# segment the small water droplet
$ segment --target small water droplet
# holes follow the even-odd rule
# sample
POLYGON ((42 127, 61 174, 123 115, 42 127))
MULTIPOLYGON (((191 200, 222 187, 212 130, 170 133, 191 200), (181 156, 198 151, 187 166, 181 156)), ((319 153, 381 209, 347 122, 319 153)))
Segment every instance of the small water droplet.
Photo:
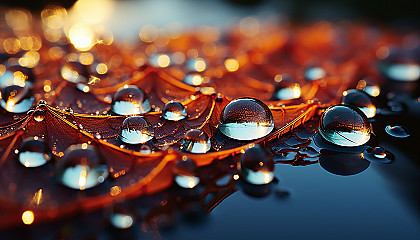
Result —
POLYGON ((122 131, 120 137, 121 140, 126 143, 131 144, 135 144, 144 143, 150 140, 154 137, 154 130, 150 122, 145 118, 141 116, 133 116, 131 117, 127 117, 124 121, 122 125, 122 131))
POLYGON ((35 121, 36 120, 38 122, 39 122, 43 121, 45 117, 45 113, 44 111, 40 109, 36 109, 33 113, 32 115, 35 121))
POLYGON ((311 68, 307 68, 305 72, 305 79, 309 80, 311 81, 320 79, 326 76, 326 73, 324 69, 320 67, 309 67, 311 68))
POLYGON ((61 75, 64 80, 74 83, 87 83, 88 81, 88 77, 89 75, 86 66, 78 62, 67 62, 61 67, 60 72, 61 75))
POLYGON ((19 148, 18 152, 19 154, 18 158, 20 163, 26 167, 36 167, 41 166, 47 163, 51 158, 51 153, 48 147, 43 139, 35 138, 28 138, 24 140, 23 140, 19 148))
POLYGON ((278 100, 287 100, 296 99, 300 97, 301 95, 301 89, 299 84, 294 81, 290 76, 286 74, 281 74, 283 75, 276 75, 275 79, 276 83, 275 86, 274 95, 273 97, 278 100))
POLYGON ((268 108, 266 104, 257 99, 251 98, 237 98, 226 105, 222 112, 220 117, 219 130, 226 136, 233 139, 242 140, 254 140, 268 135, 274 128, 274 123, 273 116, 270 109, 268 108))
POLYGON ((420 78, 420 66, 417 58, 418 54, 416 49, 407 51, 405 50, 394 49, 394 50, 390 52, 388 56, 380 62, 380 72, 386 77, 392 80, 408 82, 415 81, 420 78))
POLYGON ((373 97, 375 97, 379 96, 381 90, 379 85, 369 78, 364 78, 366 79, 360 80, 357 84, 356 89, 362 91, 363 91, 373 97))
POLYGON ((261 185, 270 183, 274 178, 274 163, 271 157, 268 157, 262 147, 257 144, 255 147, 247 149, 243 155, 241 156, 241 160, 239 166, 238 164, 238 169, 241 175, 241 179, 245 180, 249 183, 256 185, 261 185))
POLYGON ((365 159, 371 162, 378 163, 384 163, 382 164, 391 163, 394 159, 394 158, 393 154, 392 154, 383 148, 381 147, 370 147, 366 149, 365 150, 363 153, 365 159))
POLYGON ((198 185, 200 180, 197 176, 197 166, 194 161, 193 161, 185 156, 184 156, 176 162, 174 167, 173 170, 175 177, 174 179, 177 184, 178 185, 183 188, 193 188, 198 185))
POLYGON ((342 96, 341 103, 351 105, 358 108, 359 109, 369 118, 373 118, 376 114, 376 107, 373 103, 369 96, 364 92, 354 89, 349 89, 351 90, 344 91, 342 96))
POLYGON ((140 89, 136 86, 126 86, 121 88, 115 93, 112 104, 112 111, 119 115, 129 115, 145 113, 149 112, 151 109, 149 101, 147 95, 140 89))
POLYGON ((152 152, 150 147, 149 146, 144 144, 145 145, 142 145, 139 151, 141 152, 139 153, 146 154, 150 154, 152 152))
POLYGON ((172 121, 178 121, 183 119, 188 116, 185 108, 180 102, 174 101, 169 101, 164 107, 162 111, 162 115, 164 119, 172 121))
POLYGON ((404 127, 400 126, 389 125, 385 127, 385 131, 390 135, 394 137, 403 138, 405 138, 410 136, 410 134, 404 127))
POLYGON ((20 113, 27 112, 32 106, 34 99, 32 92, 30 88, 26 86, 22 87, 17 85, 13 85, 7 87, 2 90, 1 94, 2 98, 0 100, 0 106, 9 112, 16 113, 20 113))
POLYGON ((110 216, 110 222, 115 228, 122 229, 127 229, 131 227, 134 222, 134 221, 132 216, 127 214, 114 212, 110 216))
POLYGON ((105 162, 98 154, 94 147, 90 146, 85 143, 83 144, 73 145, 68 148, 64 153, 64 157, 60 160, 59 164, 58 173, 59 178, 62 184, 70 188, 74 189, 83 190, 91 188, 103 182, 107 178, 109 174, 107 166, 105 162))
POLYGON ((350 147, 359 146, 365 144, 370 138, 371 129, 370 124, 365 114, 358 109, 351 106, 345 105, 337 105, 328 108, 321 117, 319 132, 322 137, 329 142, 341 146, 350 147))
POLYGON ((32 70, 30 68, 22 67, 18 65, 14 65, 12 66, 8 66, 6 70, 0 76, 0 88, 3 89, 9 86, 17 85, 23 87, 25 86, 31 88, 33 84, 34 78, 32 70))
POLYGON ((209 151, 211 147, 211 144, 210 139, 206 133, 198 129, 192 129, 188 131, 184 134, 183 141, 183 149, 186 151, 193 153, 205 153, 209 151))

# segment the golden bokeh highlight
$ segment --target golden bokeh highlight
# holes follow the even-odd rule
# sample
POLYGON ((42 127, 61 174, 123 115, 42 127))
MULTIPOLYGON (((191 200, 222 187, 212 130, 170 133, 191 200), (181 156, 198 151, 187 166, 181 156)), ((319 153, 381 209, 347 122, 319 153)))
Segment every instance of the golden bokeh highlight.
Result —
POLYGON ((238 70, 239 66, 239 62, 235 59, 229 58, 231 59, 226 59, 224 63, 226 69, 230 72, 234 72, 238 70))
POLYGON ((34 221, 34 213, 32 211, 28 210, 26 211, 22 214, 22 220, 25 225, 29 225, 33 223, 34 221))
POLYGON ((72 26, 69 32, 69 37, 70 41, 74 46, 77 49, 82 51, 86 51, 92 48, 95 42, 95 37, 94 33, 92 29, 89 25, 80 23, 72 26))

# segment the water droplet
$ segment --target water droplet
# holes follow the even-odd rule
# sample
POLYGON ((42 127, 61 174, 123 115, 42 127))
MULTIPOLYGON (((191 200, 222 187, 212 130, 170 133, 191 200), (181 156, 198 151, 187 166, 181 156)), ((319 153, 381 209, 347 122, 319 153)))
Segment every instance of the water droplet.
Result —
POLYGON ((198 185, 198 184, 200 180, 197 176, 197 166, 194 161, 193 161, 185 156, 184 156, 176 162, 173 171, 175 175, 174 181, 181 187, 184 188, 193 188, 198 185))
POLYGON ((136 86, 126 86, 121 88, 115 93, 112 104, 112 111, 119 115, 128 115, 146 113, 151 110, 150 104, 147 95, 143 91, 136 86))
POLYGON ((51 153, 48 147, 43 139, 35 138, 28 138, 24 140, 23 140, 19 148, 19 154, 18 158, 20 163, 26 167, 36 167, 41 166, 47 163, 51 158, 51 153))
POLYGON ((270 156, 269 158, 261 146, 257 145, 255 147, 247 149, 243 155, 241 156, 241 160, 238 166, 240 174, 241 174, 241 178, 252 184, 257 185, 267 184, 271 182, 274 178, 274 162, 270 156))
POLYGON ((33 113, 32 115, 35 121, 36 120, 38 122, 39 122, 43 121, 45 117, 45 113, 44 111, 40 109, 36 109, 33 113))
POLYGON ((152 152, 150 147, 147 145, 142 145, 139 151, 141 152, 139 153, 146 154, 150 154, 152 152))
POLYGON ((122 127, 122 131, 120 137, 121 140, 126 143, 131 144, 135 144, 144 143, 150 140, 154 137, 154 130, 150 122, 145 118, 141 116, 133 116, 131 117, 127 117, 124 121, 122 127))
POLYGON ((328 108, 321 117, 321 120, 319 130, 320 135, 327 141, 334 144, 341 146, 350 147, 359 146, 365 144, 370 138, 371 129, 370 124, 365 114, 358 109, 347 105, 337 105, 328 108))
POLYGON ((88 81, 88 77, 89 75, 86 66, 78 62, 67 62, 62 66, 60 71, 62 78, 70 82, 75 83, 87 83, 88 81))
POLYGON ((122 229, 127 229, 131 227, 134 222, 133 217, 127 214, 117 213, 112 213, 110 216, 110 222, 115 228, 122 229))
POLYGON ((226 105, 222 112, 220 117, 219 130, 226 136, 233 139, 242 140, 251 140, 263 137, 269 134, 274 128, 274 122, 272 113, 266 104, 257 99, 251 98, 237 98, 226 105))
POLYGON ((184 134, 183 141, 183 146, 184 150, 193 153, 205 153, 210 150, 211 146, 211 144, 210 139, 206 133, 198 129, 192 129, 188 131, 184 134))
POLYGON ((295 82, 293 78, 286 74, 281 74, 283 75, 276 75, 274 79, 276 83, 273 97, 278 100, 289 100, 299 98, 301 94, 301 89, 299 84, 295 82))
POLYGON ((364 92, 354 89, 349 89, 351 90, 344 91, 343 94, 341 101, 342 104, 346 104, 351 105, 358 108, 359 109, 369 118, 373 118, 376 114, 376 107, 373 103, 369 96, 364 92))
POLYGON ((183 82, 185 83, 192 86, 198 86, 202 84, 203 82, 203 77, 199 74, 188 74, 184 77, 183 82))
POLYGON ((17 85, 13 85, 7 87, 2 90, 1 94, 2 98, 0 99, 0 103, 1 107, 2 107, 9 112, 16 113, 20 113, 27 112, 31 107, 33 103, 34 99, 31 89, 28 87, 22 87, 17 85))
POLYGON ((164 119, 172 121, 178 121, 183 119, 188 116, 185 108, 180 102, 174 101, 169 101, 164 107, 162 111, 162 115, 164 119))
POLYGON ((420 77, 420 67, 417 56, 419 54, 415 52, 416 50, 407 51, 401 50, 392 50, 389 54, 385 59, 380 62, 380 72, 386 77, 392 80, 408 82, 418 80, 420 77))
POLYGON ((362 91, 363 91, 373 97, 377 97, 380 93, 380 86, 372 80, 368 78, 361 80, 357 83, 356 89, 362 91))
POLYGON ((409 137, 410 135, 409 133, 404 127, 400 126, 389 125, 385 127, 385 131, 390 135, 394 137, 403 138, 409 137))
MULTIPOLYGON (((19 66, 17 65, 13 65, 15 66, 9 66, 0 76, 0 88, 3 89, 9 86, 16 85, 23 87, 25 86, 30 88, 33 84, 34 78, 32 70, 28 68, 19 66)), ((0 72, 2 72, 1 69, 0 72)))
POLYGON ((100 157, 95 149, 91 146, 85 143, 83 144, 73 145, 68 148, 64 153, 64 157, 60 161, 58 170, 59 174, 59 178, 62 184, 70 188, 74 189, 83 190, 91 188, 103 182, 109 175, 107 166, 104 160, 100 157))
POLYGON ((309 67, 311 68, 307 68, 305 72, 305 77, 307 80, 311 80, 311 81, 320 79, 326 76, 326 73, 324 69, 320 67, 309 67))
POLYGON ((366 149, 365 150, 363 153, 365 159, 371 162, 378 163, 384 163, 382 164, 391 163, 394 159, 394 158, 393 154, 381 147, 370 147, 366 149))

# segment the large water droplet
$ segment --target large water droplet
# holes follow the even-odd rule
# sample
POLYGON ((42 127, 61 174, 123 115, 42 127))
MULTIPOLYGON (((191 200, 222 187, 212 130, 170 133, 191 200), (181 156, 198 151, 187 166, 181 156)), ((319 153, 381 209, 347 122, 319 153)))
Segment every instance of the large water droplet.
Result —
POLYGON ((183 188, 193 188, 198 185, 198 184, 200 180, 197 176, 197 166, 194 161, 193 161, 185 156, 184 156, 176 162, 174 167, 173 170, 175 176, 174 179, 177 184, 178 185, 183 188))
POLYGON ((376 114, 376 107, 373 103, 369 96, 364 92, 354 89, 349 89, 351 90, 344 91, 342 96, 341 103, 351 105, 358 108, 359 109, 369 118, 373 118, 376 114))
POLYGON ((382 163, 386 164, 387 163, 391 163, 394 159, 394 158, 393 154, 381 147, 370 147, 366 149, 365 150, 363 153, 365 159, 371 162, 378 163, 382 163))
POLYGON ((107 178, 109 174, 107 166, 104 160, 100 157, 95 149, 91 146, 84 143, 85 144, 72 145, 65 151, 64 156, 61 160, 59 164, 59 178, 62 184, 70 188, 74 189, 83 190, 91 188, 103 182, 107 178))
POLYGON ((311 81, 320 79, 326 76, 326 73, 324 69, 320 67, 309 67, 311 68, 307 68, 305 72, 305 77, 307 80, 311 80, 311 81))
POLYGON ((1 107, 2 107, 9 112, 16 113, 20 113, 27 112, 31 107, 33 103, 34 99, 31 89, 27 86, 23 87, 17 85, 13 85, 7 87, 2 90, 1 94, 2 98, 1 97, 0 103, 1 107))
POLYGON ((210 139, 206 133, 198 129, 192 129, 185 133, 185 134, 183 138, 183 149, 186 151, 193 153, 205 153, 210 150, 211 146, 211 144, 210 139))
POLYGON ((358 109, 347 105, 337 105, 328 108, 322 115, 320 124, 319 131, 322 137, 329 142, 341 146, 350 147, 359 146, 365 144, 370 138, 371 129, 370 124, 365 114, 358 109))
POLYGON ((238 169, 240 173, 242 178, 249 183, 257 185, 267 184, 271 182, 274 178, 274 163, 271 157, 268 157, 263 148, 258 145, 254 147, 246 150, 244 154, 241 156, 241 160, 239 166, 238 164, 238 169))
POLYGON ((19 148, 19 154, 18 158, 20 163, 26 167, 36 167, 41 166, 47 163, 51 158, 51 153, 48 147, 43 139, 40 139, 36 137, 37 138, 28 138, 24 140, 21 144, 19 148))
POLYGON ((131 117, 127 117, 124 121, 122 127, 122 131, 120 137, 121 140, 126 143, 131 144, 135 144, 144 143, 150 140, 154 137, 154 130, 150 122, 145 118, 141 116, 133 116, 131 117))
POLYGON ((233 139, 242 140, 251 140, 263 137, 269 134, 274 128, 274 122, 272 113, 266 104, 257 99, 251 98, 238 98, 226 105, 222 112, 220 117, 219 130, 226 136, 233 139))
POLYGON ((44 111, 40 109, 36 109, 33 113, 32 115, 35 121, 40 122, 44 120, 45 118, 45 113, 44 111))
POLYGON ((168 102, 164 107, 162 111, 162 115, 164 119, 172 121, 178 121, 183 119, 188 116, 185 108, 180 102, 174 101, 170 101, 172 102, 168 102))
POLYGON ((112 107, 112 111, 119 115, 129 115, 145 113, 149 112, 151 109, 149 101, 146 94, 140 89, 136 86, 126 86, 119 89, 115 94, 113 100, 112 107))
POLYGON ((87 83, 88 81, 88 77, 89 75, 86 66, 78 62, 67 62, 62 66, 60 71, 62 78, 70 82, 75 83, 87 83))
POLYGON ((403 138, 409 137, 410 135, 409 133, 404 127, 400 126, 389 125, 385 127, 385 131, 390 135, 394 137, 403 138))
POLYGON ((280 100, 289 100, 299 98, 301 94, 301 90, 300 85, 293 80, 289 75, 285 74, 281 75, 277 75, 275 78, 276 83, 275 86, 274 94, 274 98, 280 100))

